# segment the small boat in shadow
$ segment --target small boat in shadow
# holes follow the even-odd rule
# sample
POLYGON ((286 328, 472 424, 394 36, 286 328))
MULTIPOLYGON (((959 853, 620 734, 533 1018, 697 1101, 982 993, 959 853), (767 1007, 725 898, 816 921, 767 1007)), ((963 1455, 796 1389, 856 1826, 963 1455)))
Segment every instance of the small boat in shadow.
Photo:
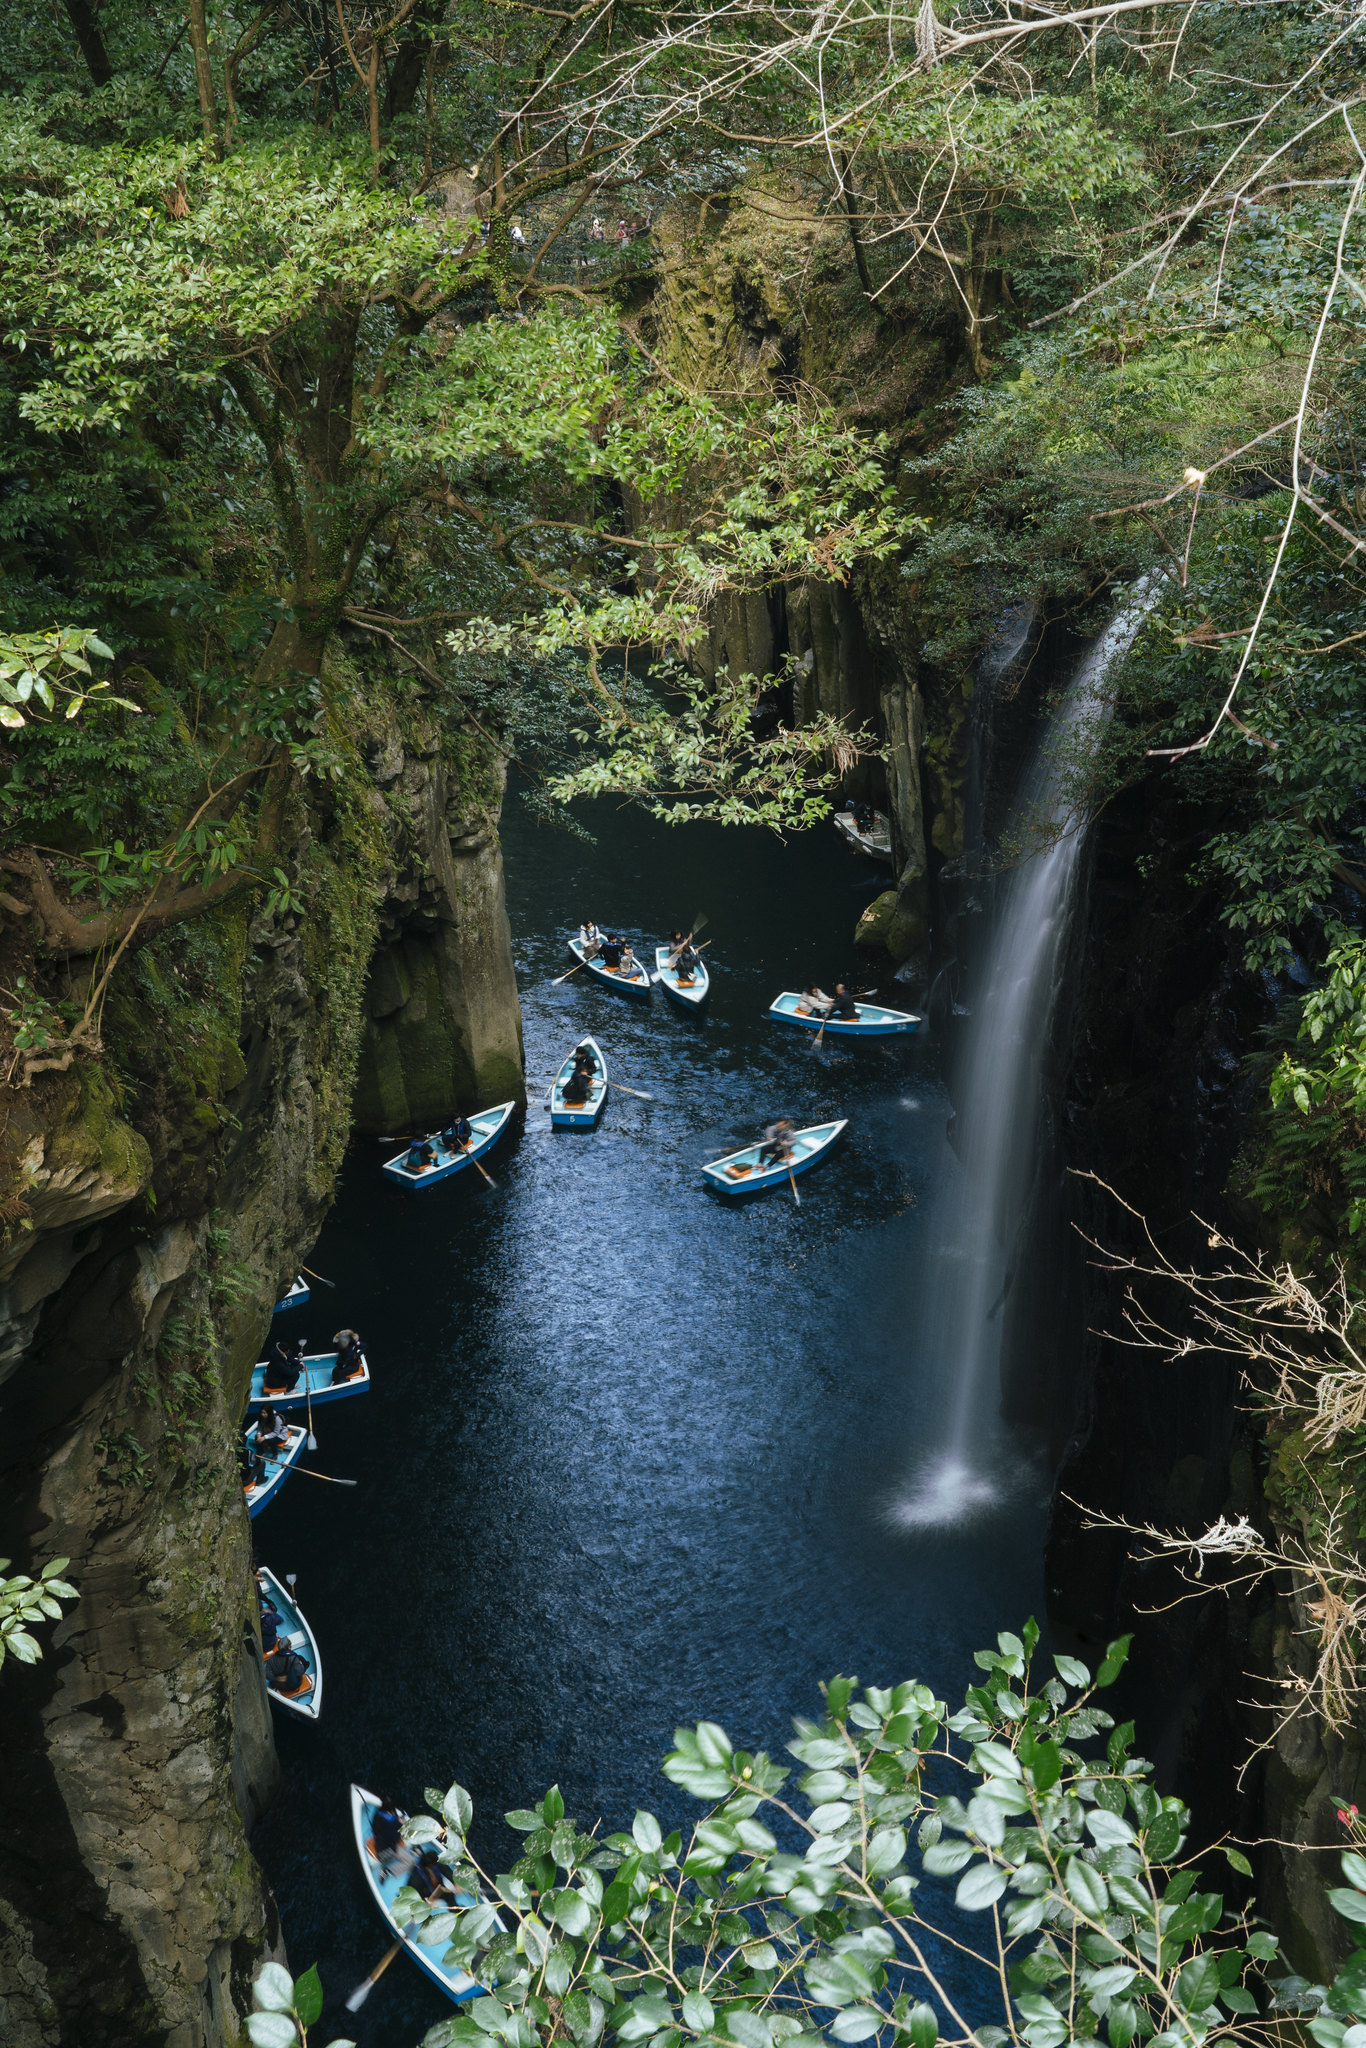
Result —
POLYGON ((872 827, 866 832, 861 830, 853 812, 845 811, 834 814, 834 824, 846 841, 871 858, 891 865, 893 858, 889 819, 881 812, 874 812, 872 827))
POLYGON ((483 1156, 497 1141, 505 1129, 517 1105, 510 1101, 478 1112, 470 1118, 472 1137, 467 1146, 452 1148, 439 1136, 418 1141, 382 1165, 383 1174, 395 1183, 410 1189, 423 1189, 449 1178, 483 1156), (432 1163, 409 1164, 416 1157, 420 1159, 424 1147, 431 1149, 432 1163))
POLYGON ((307 1440, 306 1429, 290 1426, 287 1442, 281 1451, 268 1453, 258 1461, 256 1450, 256 1430, 254 1426, 245 1432, 244 1439, 249 1466, 244 1482, 244 1494, 250 1519, 255 1519, 277 1494, 303 1450, 307 1440), (258 1479, 255 1475, 259 1464, 261 1475, 258 1479))
POLYGON ((262 1593, 269 1597, 279 1617, 278 1643, 292 1650, 305 1664, 305 1676, 293 1691, 285 1692, 267 1679, 272 1703, 283 1711, 308 1721, 317 1721, 320 1712, 322 1693, 322 1665, 316 1638, 291 1592, 269 1568, 260 1566, 256 1574, 262 1593))
POLYGON ((305 1355, 302 1364, 304 1369, 297 1386, 287 1391, 267 1389, 265 1383, 270 1361, 259 1361, 252 1374, 248 1405, 253 1411, 267 1401, 280 1410, 306 1410, 309 1405, 315 1407, 370 1390, 371 1382, 368 1364, 363 1355, 358 1370, 339 1383, 332 1384, 338 1353, 305 1355))
POLYGON ((304 1306, 310 1301, 311 1291, 303 1275, 297 1275, 284 1296, 274 1304, 273 1313, 279 1313, 304 1306))

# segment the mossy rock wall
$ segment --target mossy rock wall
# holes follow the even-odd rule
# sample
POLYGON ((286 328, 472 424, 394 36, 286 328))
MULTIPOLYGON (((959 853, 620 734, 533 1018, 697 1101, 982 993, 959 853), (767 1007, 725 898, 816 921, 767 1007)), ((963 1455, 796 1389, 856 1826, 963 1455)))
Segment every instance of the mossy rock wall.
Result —
MULTIPOLYGON (((362 1053, 372 961, 413 943, 424 1015, 396 1033, 408 1088, 443 1109, 468 1096, 521 1094, 520 1031, 495 827, 502 773, 495 755, 381 670, 351 680, 354 724, 331 735, 344 765, 340 780, 300 782, 286 818, 293 909, 266 914, 257 889, 129 953, 104 1010, 104 1058, 13 1091, 0 1137, 0 1191, 12 1229, 0 1252, 0 1552, 27 1567, 67 1554, 80 1600, 44 1633, 45 1657, 32 1669, 6 1662, 1 1689, 0 2037, 8 2048, 238 2048, 254 1969, 280 1946, 275 1912, 248 1840, 277 1772, 249 1570, 252 1548, 236 1456, 247 1385, 276 1299, 310 1249, 331 1199, 362 1053)), ((26 959, 61 994, 55 970, 26 959)))

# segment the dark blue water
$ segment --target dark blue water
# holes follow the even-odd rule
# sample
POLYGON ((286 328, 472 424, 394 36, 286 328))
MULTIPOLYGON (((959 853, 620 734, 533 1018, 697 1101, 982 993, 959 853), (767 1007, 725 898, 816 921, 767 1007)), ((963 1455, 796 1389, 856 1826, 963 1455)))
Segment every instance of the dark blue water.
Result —
MULTIPOLYGON (((855 973, 851 931, 880 877, 827 828, 784 842, 757 830, 669 829, 633 811, 598 807, 593 846, 534 823, 511 801, 504 824, 509 903, 524 1010, 531 1108, 488 1160, 495 1190, 470 1171, 418 1197, 381 1185, 372 1141, 353 1144, 337 1204, 310 1263, 340 1284, 286 1321, 317 1349, 345 1321, 366 1337, 375 1391, 321 1413, 314 1466, 361 1482, 346 1490, 295 1477, 255 1526, 261 1560, 299 1574, 298 1597, 321 1639, 327 1691, 319 1726, 278 1728, 286 1785, 259 1841, 295 1969, 318 1961, 329 1997, 343 1997, 388 1945, 355 1863, 345 1797, 352 1777, 409 1805, 457 1777, 474 1795, 476 1850, 501 1869, 516 1851, 500 1816, 557 1781, 578 1820, 625 1826, 637 1805, 680 1817, 691 1808, 657 1771, 678 1722, 715 1718, 739 1745, 781 1750, 793 1713, 819 1712, 818 1680, 841 1671, 883 1685, 914 1675, 951 1696, 972 1676, 971 1653, 1041 1608, 1042 1504, 1032 1486, 959 1531, 908 1528, 898 1514, 952 1403, 938 1360, 920 1346, 930 1289, 927 1224, 956 1171, 933 1049, 921 1038, 822 1047, 763 1015, 778 990, 855 973), (568 929, 586 914, 653 941, 706 910, 713 995, 703 1018, 617 996, 578 976, 558 988, 568 929), (727 1206, 701 1186, 697 1168, 784 1114, 803 1122, 847 1115, 845 1142, 799 1189, 727 1206), (603 1043, 611 1074, 656 1099, 613 1094, 597 1133, 551 1132, 543 1096, 559 1060, 587 1029, 603 1043)), ((448 2004, 402 1956, 346 2031, 365 2048, 414 2042, 448 2004)))

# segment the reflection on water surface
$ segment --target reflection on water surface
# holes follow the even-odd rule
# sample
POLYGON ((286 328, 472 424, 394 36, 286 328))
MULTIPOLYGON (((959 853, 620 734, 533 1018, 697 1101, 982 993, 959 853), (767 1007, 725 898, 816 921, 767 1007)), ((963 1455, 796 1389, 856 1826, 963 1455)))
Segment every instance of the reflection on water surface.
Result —
MULTIPOLYGON (((618 1827, 642 1804, 681 1820, 691 1805, 657 1773, 676 1722, 710 1716, 742 1746, 781 1749, 791 1714, 818 1709, 817 1681, 840 1670, 880 1684, 915 1675, 948 1692, 968 1681, 972 1651, 1041 1607, 1042 1508, 1031 1486, 960 1529, 917 1530, 895 1514, 918 1450, 949 1402, 938 1360, 924 1355, 927 1225, 957 1166, 943 1135, 948 1105, 923 1038, 822 1046, 763 1017, 778 989, 853 972, 849 932, 871 893, 869 866, 825 828, 784 844, 759 831, 678 830, 602 805, 592 846, 531 823, 510 801, 503 834, 532 1099, 523 1128, 488 1157, 496 1192, 470 1173, 418 1197, 380 1183, 377 1146, 357 1140, 312 1266, 340 1283, 291 1320, 313 1348, 344 1320, 367 1338, 375 1391, 318 1417, 317 1469, 359 1479, 356 1491, 294 1481, 254 1529, 261 1559, 292 1571, 327 1664, 327 1709, 317 1728, 277 1730, 287 1783, 260 1840, 295 1968, 318 1960, 331 2002, 365 1974, 388 1944, 355 1868, 345 1802, 351 1777, 409 1803, 458 1776, 476 1800, 475 1847, 502 1869, 515 1851, 500 1815, 557 1780, 572 1815, 618 1827), (564 936, 586 914, 650 941, 706 909, 713 994, 703 1017, 552 979, 569 965, 564 936), (847 1114, 851 1128, 829 1161, 800 1181, 801 1210, 781 1192, 729 1206, 705 1191, 696 1169, 784 1113, 803 1123, 847 1114), (551 1132, 543 1101, 558 1061, 585 1030, 601 1039, 614 1077, 655 1095, 651 1104, 614 1091, 597 1133, 551 1132)), ((401 1957, 347 2031, 365 2048, 404 2048, 449 2007, 401 1957)))

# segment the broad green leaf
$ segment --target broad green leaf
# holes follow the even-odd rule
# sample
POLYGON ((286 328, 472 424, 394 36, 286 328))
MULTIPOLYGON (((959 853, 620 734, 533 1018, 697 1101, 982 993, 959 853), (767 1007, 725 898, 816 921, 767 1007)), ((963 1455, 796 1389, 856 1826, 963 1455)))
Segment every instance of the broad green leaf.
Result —
POLYGON ((552 1911, 553 1920, 572 1936, 581 1937, 588 1931, 593 1919, 592 1911, 587 1902, 576 1890, 563 1890, 556 1895, 552 1911))
POLYGON ((1327 1898, 1341 1916, 1357 1924, 1366 1923, 1366 1895, 1353 1889, 1341 1888, 1330 1888, 1327 1892, 1327 1898))
POLYGON ((994 1903, 1006 1889, 1008 1873, 988 1863, 976 1865, 965 1873, 956 1888, 955 1901, 960 1908, 970 1911, 980 1911, 994 1903))
POLYGON ((274 1961, 268 1961, 262 1965, 252 1987, 254 2001, 262 2011, 286 2013, 292 2009, 294 1998, 294 1980, 284 1967, 274 1961))
POLYGON ((938 2037, 938 2022, 933 2007, 922 2001, 915 2004, 911 2010, 907 2029, 913 2048, 934 2048, 938 2037))
POLYGON ((660 1848, 663 1840, 660 1824, 654 1815, 639 1809, 635 1816, 632 1828, 633 1836, 639 1848, 645 1853, 656 1853, 660 1848))
POLYGON ((316 1964, 312 1965, 296 1980, 294 1988, 294 2010, 302 2026, 306 2029, 316 2023, 323 2009, 323 1992, 316 1964))
POLYGON ((1097 1674, 1097 1685, 1103 1688, 1112 1685, 1118 1677, 1128 1658, 1133 1636, 1129 1633, 1118 1638, 1109 1644, 1097 1674))
POLYGON ((699 2034, 712 2030, 715 2017, 713 2005, 703 1994, 693 1991, 685 1995, 682 2002, 683 2017, 688 2027, 699 2034))
POLYGON ((1099 1873, 1079 1856, 1072 1856, 1064 1866, 1064 1886, 1068 1896, 1080 1910, 1097 1919, 1103 1917, 1108 1907, 1108 1897, 1104 1880, 1099 1873))
POLYGON ((298 2036, 293 2019, 284 2012, 276 2010, 265 2010, 250 2014, 246 2021, 246 2029, 254 2048, 297 2048, 298 2036))
POLYGON ((704 1763, 720 1768, 729 1765, 733 1749, 724 1730, 715 1722, 703 1721, 696 1725, 696 1738, 698 1749, 704 1763))
POLYGON ((883 2016, 878 2010, 860 2006, 855 2006, 840 2011, 830 2025, 830 2033, 835 2040, 842 2042, 857 2042, 869 2039, 878 2032, 883 2023, 883 2016))
POLYGON ((1067 1685, 1080 1690, 1088 1688, 1091 1681, 1091 1674, 1087 1666, 1071 1656, 1059 1654, 1055 1656, 1053 1661, 1058 1674, 1067 1685))

